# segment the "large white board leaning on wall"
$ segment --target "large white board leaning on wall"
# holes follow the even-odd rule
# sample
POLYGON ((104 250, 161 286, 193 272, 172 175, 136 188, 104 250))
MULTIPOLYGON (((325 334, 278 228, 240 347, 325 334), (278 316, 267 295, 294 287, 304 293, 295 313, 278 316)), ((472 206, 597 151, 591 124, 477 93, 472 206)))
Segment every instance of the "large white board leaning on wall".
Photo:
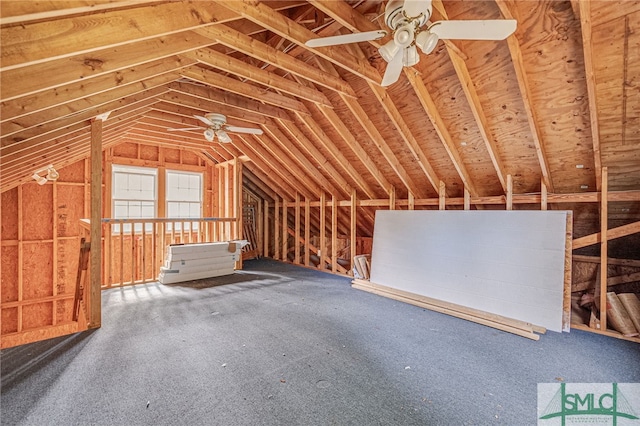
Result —
POLYGON ((550 330, 559 332, 563 331, 563 298, 567 212, 561 211, 387 211, 380 210, 376 212, 371 265, 371 282, 416 294, 481 310, 545 327, 550 330))

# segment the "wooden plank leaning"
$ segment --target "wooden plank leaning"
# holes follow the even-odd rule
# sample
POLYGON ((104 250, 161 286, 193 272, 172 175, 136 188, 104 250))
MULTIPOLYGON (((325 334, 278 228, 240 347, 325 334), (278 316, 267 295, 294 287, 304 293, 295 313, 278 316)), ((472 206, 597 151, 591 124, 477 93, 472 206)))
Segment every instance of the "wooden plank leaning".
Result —
POLYGON ((451 303, 395 289, 363 280, 356 279, 352 281, 352 287, 358 289, 362 290, 431 310, 474 322, 534 340, 539 340, 539 335, 534 333, 545 333, 546 329, 542 327, 522 321, 451 303))

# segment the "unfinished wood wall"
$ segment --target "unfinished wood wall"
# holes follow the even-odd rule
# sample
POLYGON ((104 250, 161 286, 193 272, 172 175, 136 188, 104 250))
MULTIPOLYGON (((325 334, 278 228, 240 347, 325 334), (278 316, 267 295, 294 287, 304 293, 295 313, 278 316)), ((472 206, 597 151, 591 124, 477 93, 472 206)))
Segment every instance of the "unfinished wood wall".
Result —
MULTIPOLYGON (((83 160, 58 170, 61 175, 57 181, 39 185, 35 181, 18 186, 2 193, 0 206, 1 272, 0 298, 2 347, 7 347, 76 332, 78 324, 72 321, 72 310, 78 264, 81 231, 79 225, 80 219, 90 217, 90 160, 83 160)), ((214 216, 221 212, 220 205, 224 203, 225 197, 217 197, 219 172, 206 160, 188 150, 165 148, 134 143, 124 143, 104 152, 105 160, 103 217, 111 217, 110 186, 110 170, 113 163, 177 170, 200 171, 204 173, 204 216, 214 216)), ((132 270, 129 264, 119 266, 125 270, 132 270)), ((131 256, 125 256, 126 262, 131 262, 131 256)))
POLYGON ((89 160, 83 160, 59 170, 60 176, 57 181, 39 185, 35 182, 24 184, 1 194, 1 278, 2 348, 77 331, 77 324, 72 321, 72 312, 79 253, 79 220, 89 215, 89 160))

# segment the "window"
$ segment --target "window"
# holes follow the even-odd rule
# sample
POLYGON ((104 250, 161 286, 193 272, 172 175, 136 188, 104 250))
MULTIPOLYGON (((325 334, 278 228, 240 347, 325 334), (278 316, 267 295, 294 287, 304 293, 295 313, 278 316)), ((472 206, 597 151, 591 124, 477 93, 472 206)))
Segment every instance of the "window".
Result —
MULTIPOLYGON (((157 208, 156 204, 157 194, 157 169, 130 166, 112 165, 113 182, 112 189, 112 217, 118 219, 127 219, 152 218, 156 217, 157 208)), ((124 224, 123 228, 123 232, 131 232, 131 224, 124 224)), ((116 224, 112 227, 114 232, 120 232, 120 225, 116 224)), ((136 224, 135 231, 141 232, 141 224, 136 224)), ((148 231, 152 229, 150 223, 148 231)))
MULTIPOLYGON (((169 218, 200 218, 202 214, 202 173, 167 171, 166 188, 166 204, 167 202, 166 215, 169 218)), ((190 229, 191 223, 185 222, 185 229, 190 229)), ((193 230, 197 229, 197 223, 193 223, 193 230)), ((179 222, 176 226, 178 230, 180 226, 179 222)))

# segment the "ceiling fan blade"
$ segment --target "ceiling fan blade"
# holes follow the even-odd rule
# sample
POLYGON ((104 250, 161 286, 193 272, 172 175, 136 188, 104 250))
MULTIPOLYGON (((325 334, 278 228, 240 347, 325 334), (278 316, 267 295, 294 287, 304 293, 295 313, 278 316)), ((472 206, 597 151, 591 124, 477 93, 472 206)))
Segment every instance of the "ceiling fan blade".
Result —
POLYGON ((478 40, 503 40, 515 31, 517 24, 517 20, 462 20, 460 21, 439 21, 434 23, 429 27, 429 31, 437 35, 441 39, 455 39, 478 40))
POLYGON ((427 20, 430 16, 431 6, 432 0, 405 0, 403 6, 403 12, 407 18, 416 18, 420 16, 420 14, 424 14, 427 20))
POLYGON ((403 63, 404 49, 400 49, 388 64, 384 75, 380 86, 386 87, 394 83, 398 80, 403 68, 403 63))
POLYGON ((222 143, 229 143, 232 141, 228 134, 223 130, 217 130, 215 132, 217 136, 219 141, 222 143))
POLYGON ((191 127, 189 128, 168 128, 167 131, 183 131, 198 130, 202 130, 202 128, 191 127))
POLYGON ((211 121, 205 117, 204 116, 196 115, 194 113, 194 117, 206 124, 208 126, 214 126, 215 124, 211 121))
POLYGON ((337 45, 360 42, 377 40, 386 36, 388 32, 381 30, 372 31, 342 35, 326 37, 317 38, 309 40, 305 43, 306 46, 313 47, 321 47, 337 45))
POLYGON ((264 132, 260 129, 254 128, 246 128, 244 127, 230 126, 229 125, 224 127, 224 130, 231 132, 240 133, 245 133, 249 134, 262 135, 263 133, 264 132))

